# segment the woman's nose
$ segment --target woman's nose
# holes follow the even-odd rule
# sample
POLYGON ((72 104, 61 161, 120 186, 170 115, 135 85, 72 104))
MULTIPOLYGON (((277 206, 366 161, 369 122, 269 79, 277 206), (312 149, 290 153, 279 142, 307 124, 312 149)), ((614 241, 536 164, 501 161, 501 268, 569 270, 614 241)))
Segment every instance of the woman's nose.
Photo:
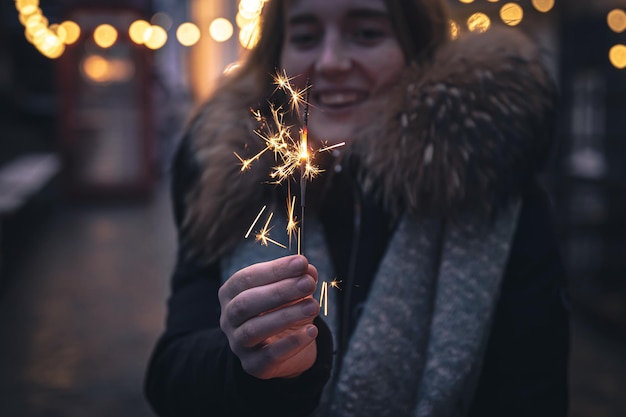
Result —
POLYGON ((348 51, 341 41, 340 36, 328 36, 323 42, 319 57, 318 57, 315 68, 318 72, 330 75, 343 73, 347 71, 351 68, 351 59, 348 51))

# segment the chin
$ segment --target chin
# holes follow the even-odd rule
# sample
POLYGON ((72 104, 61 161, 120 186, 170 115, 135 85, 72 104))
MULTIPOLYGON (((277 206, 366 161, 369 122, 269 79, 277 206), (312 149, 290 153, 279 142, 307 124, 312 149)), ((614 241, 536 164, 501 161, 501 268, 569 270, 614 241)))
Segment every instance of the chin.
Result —
POLYGON ((341 123, 334 121, 333 122, 326 120, 315 120, 312 118, 309 125, 309 138, 314 141, 330 145, 336 144, 342 142, 350 142, 354 137, 354 133, 355 131, 351 123, 347 122, 341 123))

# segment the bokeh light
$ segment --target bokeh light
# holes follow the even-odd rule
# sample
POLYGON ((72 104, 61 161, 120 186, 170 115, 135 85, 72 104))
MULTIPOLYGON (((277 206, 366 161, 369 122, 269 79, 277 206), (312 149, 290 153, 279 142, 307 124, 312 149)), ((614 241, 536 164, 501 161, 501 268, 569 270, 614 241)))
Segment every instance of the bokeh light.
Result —
POLYGON ((612 65, 619 69, 623 69, 626 68, 626 45, 621 44, 617 44, 612 47, 609 52, 609 59, 612 65))
POLYGON ((95 30, 93 35, 95 43, 102 48, 108 48, 112 46, 117 40, 118 34, 116 29, 112 25, 106 24, 102 24, 97 26, 95 30))
POLYGON ((80 36, 81 30, 79 25, 75 21, 67 20, 62 22, 59 26, 65 30, 66 36, 65 41, 64 41, 66 45, 70 45, 76 42, 80 36))
POLYGON ((193 23, 189 22, 185 22, 180 25, 177 29, 176 34, 177 39, 181 45, 186 46, 191 46, 196 44, 200 39, 201 34, 198 26, 193 23))
POLYGON ((167 41, 168 37, 166 30, 162 27, 157 25, 151 25, 144 33, 144 37, 143 39, 145 46, 150 49, 155 50, 159 49, 164 46, 167 41))
POLYGON ((247 17, 251 17, 258 16, 262 9, 264 4, 264 0, 241 0, 239 4, 239 13, 243 14, 247 17))
POLYGON ((540 12, 544 13, 549 12, 553 8, 555 4, 555 0, 532 0, 532 4, 535 9, 540 12))
POLYGON ((224 18, 215 18, 211 23, 209 27, 209 32, 211 36, 215 41, 219 42, 223 42, 231 38, 234 32, 234 28, 230 21, 224 18))
POLYGON ((151 27, 150 23, 143 19, 139 19, 132 22, 129 27, 129 36, 131 40, 135 43, 140 45, 144 43, 144 39, 147 37, 146 33, 151 27))
POLYGON ((241 28, 239 36, 239 41, 242 46, 247 49, 252 49, 258 42, 260 35, 260 30, 259 25, 252 23, 241 28))
POLYGON ((474 2, 474 0, 460 0, 458 1, 465 4, 469 4, 474 2))
POLYGON ((124 82, 129 80, 134 76, 135 70, 134 64, 130 60, 118 58, 116 59, 108 59, 100 55, 92 54, 83 59, 81 66, 81 72, 86 79, 91 82, 96 83, 124 82))
POLYGON ((510 26, 515 26, 519 24, 523 19, 524 13, 522 8, 519 4, 515 3, 507 3, 502 6, 500 10, 500 17, 502 21, 506 24, 510 26))
POLYGON ((31 14, 36 10, 39 8, 39 0, 16 0, 15 5, 17 10, 22 14, 27 14, 25 15, 31 14))
POLYGON ((607 23, 610 29, 616 33, 620 33, 626 30, 626 12, 621 9, 612 9, 607 15, 607 23))
POLYGON ((460 34, 460 27, 456 21, 450 20, 449 24, 450 36, 452 40, 457 39, 460 34))
POLYGON ((479 12, 480 13, 475 13, 468 18, 467 22, 467 26, 470 31, 475 32, 481 33, 485 32, 489 29, 491 25, 491 21, 487 15, 479 12))

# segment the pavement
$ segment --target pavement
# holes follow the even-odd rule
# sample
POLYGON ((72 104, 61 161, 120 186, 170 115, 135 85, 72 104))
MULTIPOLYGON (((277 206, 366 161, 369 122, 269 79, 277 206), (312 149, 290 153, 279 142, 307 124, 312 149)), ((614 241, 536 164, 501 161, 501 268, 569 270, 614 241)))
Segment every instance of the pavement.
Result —
MULTIPOLYGON (((17 267, 12 270, 0 298, 0 417, 148 417, 154 415, 143 398, 142 383, 147 359, 163 325, 169 276, 174 261, 175 237, 167 192, 163 186, 149 203, 66 205, 37 229, 35 239, 31 239, 17 267)), ((572 318, 571 391, 571 417, 626 417, 626 337, 624 333, 575 311, 572 318)))

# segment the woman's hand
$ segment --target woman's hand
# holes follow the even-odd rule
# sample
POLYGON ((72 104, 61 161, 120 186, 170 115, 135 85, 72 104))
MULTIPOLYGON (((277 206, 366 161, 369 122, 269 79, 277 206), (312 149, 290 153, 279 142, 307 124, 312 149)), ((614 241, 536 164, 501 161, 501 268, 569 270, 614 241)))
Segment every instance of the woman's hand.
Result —
POLYGON ((258 378, 265 379, 280 377, 295 377, 310 368, 315 362, 317 351, 315 340, 318 330, 312 323, 319 312, 319 305, 312 296, 317 284, 317 270, 301 255, 294 255, 263 263, 256 264, 240 270, 231 276, 219 290, 219 299, 221 306, 220 326, 227 336, 231 349, 239 358, 245 371, 258 378))

